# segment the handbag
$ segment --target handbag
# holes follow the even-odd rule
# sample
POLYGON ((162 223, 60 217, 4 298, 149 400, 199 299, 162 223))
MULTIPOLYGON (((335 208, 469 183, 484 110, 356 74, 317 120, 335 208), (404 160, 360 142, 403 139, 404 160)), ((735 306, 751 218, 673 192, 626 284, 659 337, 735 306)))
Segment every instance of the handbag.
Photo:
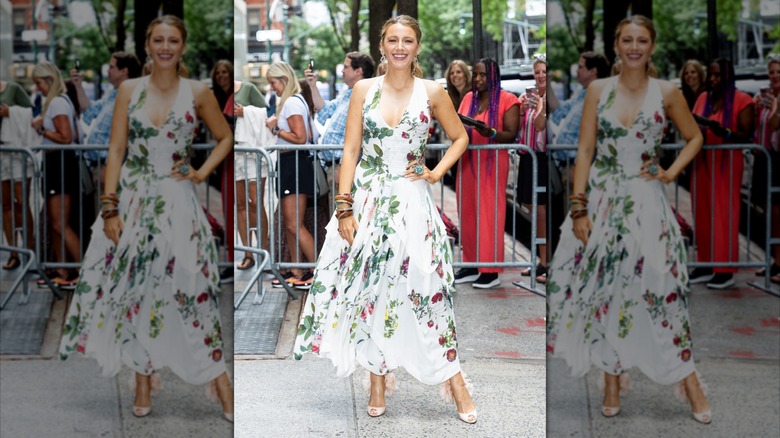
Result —
MULTIPOLYGON (((315 192, 314 196, 317 197, 323 196, 328 194, 330 190, 330 186, 328 183, 327 176, 319 158, 317 151, 314 151, 310 156, 314 173, 315 181, 315 192)), ((308 114, 307 128, 308 144, 314 144, 313 133, 314 128, 310 114, 308 114)), ((303 98, 299 95, 295 96, 299 98, 304 102, 304 104, 308 109, 308 106, 303 98)))

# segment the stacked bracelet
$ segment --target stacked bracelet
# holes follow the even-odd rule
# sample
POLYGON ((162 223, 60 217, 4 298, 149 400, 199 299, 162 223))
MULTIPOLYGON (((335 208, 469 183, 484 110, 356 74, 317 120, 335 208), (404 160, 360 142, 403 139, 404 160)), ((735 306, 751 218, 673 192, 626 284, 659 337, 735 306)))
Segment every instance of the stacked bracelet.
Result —
POLYGON ((340 220, 343 219, 353 216, 353 213, 352 208, 347 208, 345 209, 337 209, 335 213, 336 218, 340 220))
POLYGON ((588 199, 585 193, 578 193, 569 196, 569 202, 571 210, 569 214, 572 219, 577 219, 587 215, 587 211, 588 199))
POLYGON ((118 209, 119 199, 116 193, 110 193, 101 195, 100 199, 101 209, 101 216, 104 220, 118 215, 118 209))
POLYGON ((492 139, 494 139, 497 135, 498 131, 494 128, 491 128, 492 133, 489 138, 492 139))

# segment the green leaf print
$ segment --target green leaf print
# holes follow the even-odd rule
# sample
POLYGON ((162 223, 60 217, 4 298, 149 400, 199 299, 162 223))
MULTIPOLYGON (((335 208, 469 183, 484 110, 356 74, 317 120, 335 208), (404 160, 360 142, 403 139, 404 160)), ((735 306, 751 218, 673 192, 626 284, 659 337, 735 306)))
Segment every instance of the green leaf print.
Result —
POLYGON ((148 150, 143 144, 139 144, 139 149, 143 156, 148 156, 148 150))
POLYGON ((374 144, 373 147, 376 154, 380 157, 384 156, 383 155, 383 152, 379 145, 378 144, 374 144))

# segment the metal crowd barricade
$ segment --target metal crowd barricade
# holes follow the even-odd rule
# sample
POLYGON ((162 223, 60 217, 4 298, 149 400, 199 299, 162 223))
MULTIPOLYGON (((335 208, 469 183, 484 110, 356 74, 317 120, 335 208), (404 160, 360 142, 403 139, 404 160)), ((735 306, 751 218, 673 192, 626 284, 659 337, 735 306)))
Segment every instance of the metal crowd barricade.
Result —
MULTIPOLYGON (((280 269, 312 269, 316 266, 317 252, 320 242, 325 236, 318 233, 317 226, 319 214, 318 204, 322 202, 317 195, 313 197, 314 217, 314 229, 311 233, 314 239, 315 251, 315 261, 305 262, 282 261, 275 241, 282 238, 281 213, 277 207, 279 201, 276 195, 280 175, 286 169, 279 169, 271 163, 271 154, 282 150, 307 155, 311 153, 328 150, 339 151, 343 150, 343 145, 275 145, 264 148, 238 147, 234 148, 234 155, 241 153, 253 154, 257 164, 256 168, 255 181, 261 181, 261 168, 267 168, 267 180, 265 194, 258 193, 258 199, 254 206, 245 207, 254 208, 258 218, 258 229, 262 223, 260 216, 264 196, 268 196, 268 226, 269 248, 262 248, 261 243, 262 229, 257 231, 258 238, 255 245, 251 245, 251 224, 246 224, 248 240, 241 245, 236 245, 235 250, 254 254, 262 257, 261 266, 252 276, 238 299, 234 304, 234 308, 238 308, 252 288, 256 288, 255 304, 261 304, 264 296, 263 284, 259 280, 263 270, 269 271, 279 280, 289 296, 294 299, 299 299, 299 293, 283 280, 280 269)), ((547 242, 536 236, 537 204, 537 195, 544 192, 545 188, 536 186, 538 167, 535 155, 528 146, 513 144, 497 144, 495 145, 470 145, 468 150, 512 151, 521 150, 526 151, 533 160, 533 176, 530 242, 530 261, 517 260, 515 248, 518 229, 514 209, 508 210, 512 212, 512 256, 510 261, 498 262, 463 262, 461 252, 453 249, 457 256, 452 263, 454 268, 502 267, 507 268, 531 268, 530 284, 518 283, 514 284, 544 297, 545 293, 537 288, 536 279, 536 269, 537 263, 536 246, 547 242)), ((338 182, 335 178, 335 159, 332 159, 327 171, 330 184, 328 198, 328 220, 335 206, 333 198, 337 191, 338 182)), ((497 230, 500 236, 493 251, 495 257, 499 251, 504 251, 504 230, 497 230)), ((442 153, 450 146, 445 144, 429 144, 426 149, 442 153)), ((443 212, 445 186, 440 183, 440 208, 443 212)), ((481 158, 477 153, 478 182, 482 171, 481 158)), ((516 189, 506 203, 516 203, 516 189)), ((510 176, 513 182, 517 180, 517 165, 510 176)), ((295 218, 299 219, 302 213, 296 204, 295 218)), ((464 214, 460 207, 462 198, 458 198, 459 217, 464 214)), ((476 217, 476 230, 480 229, 480 217, 476 217)), ((479 255, 480 238, 478 233, 476 244, 479 255)), ((297 181, 300 170, 296 164, 295 172, 297 181)), ((249 194, 248 184, 244 186, 245 194, 249 194)), ((496 185, 498 185, 498 173, 495 171, 496 185)), ((299 246, 298 234, 294 245, 299 246)), ((497 228, 498 217, 493 228, 497 228)), ((481 201, 478 197, 478 210, 481 201)), ((314 177, 314 185, 318 184, 314 177)))
MULTIPOLYGON (((49 259, 47 248, 43 242, 50 241, 49 222, 49 208, 63 208, 65 203, 64 197, 57 207, 46 202, 47 194, 43 193, 47 185, 46 159, 39 162, 34 153, 49 154, 59 154, 60 176, 59 187, 65 187, 65 153, 72 153, 76 155, 76 161, 68 164, 78 166, 78 182, 67 181, 80 187, 76 199, 70 202, 81 207, 71 212, 71 216, 77 212, 79 217, 70 224, 79 237, 79 260, 87 249, 81 232, 89 232, 99 210, 98 201, 102 191, 100 176, 105 166, 101 161, 96 161, 94 169, 89 169, 84 152, 106 150, 108 145, 84 145, 74 144, 62 145, 50 144, 32 147, 13 147, 4 145, 0 150, 0 159, 9 159, 9 155, 22 154, 23 159, 32 160, 35 168, 31 179, 22 174, 22 182, 26 187, 29 178, 33 188, 29 193, 33 206, 34 230, 29 230, 26 224, 22 224, 22 231, 25 241, 30 232, 35 238, 35 250, 27 249, 9 242, 9 246, 0 246, 0 251, 21 252, 32 257, 32 262, 25 263, 20 275, 0 306, 1 310, 23 279, 34 271, 38 273, 56 296, 60 299, 64 296, 59 287, 53 284, 46 271, 50 269, 81 269, 81 262, 54 261, 49 259), (84 218, 90 211, 92 217, 84 218)), ((68 259, 64 234, 57 242, 49 242, 51 246, 58 245, 61 252, 68 259)), ((210 151, 215 144, 192 144, 193 151, 210 151)), ((221 251, 220 269, 228 266, 232 268, 232 264, 224 260, 225 251, 221 251)), ((24 292, 21 302, 25 302, 29 292, 26 281, 23 286, 24 292)), ((211 194, 207 188, 205 198, 207 212, 211 194)), ((12 228, 16 229, 18 224, 12 223, 12 228)), ((22 169, 26 174, 26 169, 23 165, 22 169)), ((24 190, 25 197, 28 191, 24 190)))
MULTIPOLYGON (((754 205, 751 190, 747 190, 747 194, 743 194, 740 189, 740 206, 744 200, 747 205, 747 217, 740 218, 740 222, 745 224, 745 236, 747 244, 744 255, 745 261, 736 260, 723 262, 707 261, 698 261, 698 250, 692 251, 693 255, 688 263, 689 268, 713 268, 724 267, 747 268, 765 268, 767 273, 770 272, 772 261, 771 247, 780 244, 780 237, 772 237, 771 233, 772 215, 772 194, 780 192, 780 187, 772 187, 772 178, 773 166, 771 160, 771 156, 763 146, 752 144, 723 144, 719 145, 704 145, 697 158, 712 151, 734 151, 738 150, 752 154, 764 154, 766 159, 767 172, 765 208, 764 235, 765 239, 763 244, 764 256, 762 261, 749 261, 752 257, 752 206, 754 205)), ((746 284, 771 294, 780 297, 779 293, 773 289, 770 283, 770 276, 766 275, 763 284, 756 281, 751 281, 746 284)), ((549 144, 548 153, 576 151, 577 146, 569 144, 549 144)), ((731 254, 734 245, 739 245, 739 242, 732 242, 731 231, 734 224, 734 214, 741 214, 729 209, 729 226, 728 253, 731 254)), ((680 213, 681 187, 679 179, 675 181, 673 205, 676 211, 680 213)), ((662 150, 674 152, 675 156, 683 148, 684 144, 662 144, 662 150)), ((742 175, 735 175, 733 167, 729 165, 729 187, 733 187, 736 182, 742 179, 742 175)), ((565 161, 560 164, 563 175, 571 174, 573 164, 569 161, 565 161)), ((690 184, 692 187, 695 176, 695 159, 688 166, 686 170, 690 176, 690 184)), ((696 218, 696 204, 694 196, 691 192, 691 217, 696 218)), ((711 235, 709 258, 714 258, 714 231, 711 235)), ((710 202, 714 203, 715 197, 722 194, 716 194, 713 186, 709 191, 710 202)), ((571 188, 570 184, 563 184, 567 200, 571 188)), ((694 231, 693 241, 688 242, 690 247, 697 247, 696 235, 694 231)), ((710 215, 710 230, 714 229, 714 215, 710 215)), ((754 181, 742 181, 742 186, 752 185, 754 181)), ((734 191, 730 189, 728 193, 730 205, 734 191)), ((697 227, 693 222, 692 227, 697 227)))

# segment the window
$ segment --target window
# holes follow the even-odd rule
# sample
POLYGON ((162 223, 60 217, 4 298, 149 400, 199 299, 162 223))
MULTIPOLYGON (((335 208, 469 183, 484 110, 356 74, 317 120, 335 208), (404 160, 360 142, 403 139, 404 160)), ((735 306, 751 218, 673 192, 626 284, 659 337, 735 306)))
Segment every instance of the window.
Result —
POLYGON ((256 32, 261 29, 260 24, 260 9, 247 9, 248 30, 247 34, 250 41, 254 41, 255 39, 256 32))
POLYGON ((21 39, 22 33, 26 28, 26 16, 27 8, 15 8, 13 11, 13 21, 14 35, 14 39, 21 39))

